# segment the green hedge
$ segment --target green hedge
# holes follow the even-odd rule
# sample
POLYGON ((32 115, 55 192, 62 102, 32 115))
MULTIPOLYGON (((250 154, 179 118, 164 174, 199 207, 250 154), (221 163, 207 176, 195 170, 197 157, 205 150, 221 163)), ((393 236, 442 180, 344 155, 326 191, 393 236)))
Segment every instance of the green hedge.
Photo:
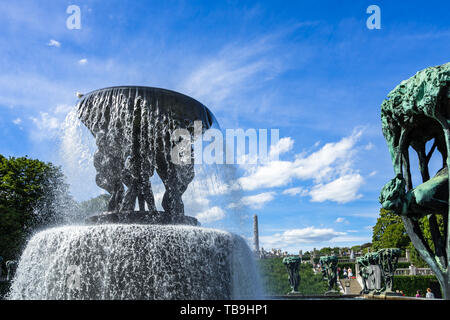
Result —
POLYGON ((423 276, 418 275, 414 276, 394 276, 394 282, 393 289, 402 291, 406 296, 410 296, 415 297, 417 290, 420 290, 421 296, 425 297, 427 287, 430 288, 434 294, 436 298, 442 298, 442 295, 438 281, 434 275, 429 275, 423 276))
MULTIPOLYGON (((261 276, 266 295, 285 295, 291 291, 289 284, 287 268, 282 263, 283 258, 268 258, 259 260, 259 264, 261 276)), ((321 295, 327 291, 327 282, 322 280, 322 274, 314 274, 310 263, 300 264, 300 280, 299 291, 306 295, 321 295)))
POLYGON ((409 267, 411 264, 412 263, 406 262, 398 262, 397 268, 409 268, 409 267))

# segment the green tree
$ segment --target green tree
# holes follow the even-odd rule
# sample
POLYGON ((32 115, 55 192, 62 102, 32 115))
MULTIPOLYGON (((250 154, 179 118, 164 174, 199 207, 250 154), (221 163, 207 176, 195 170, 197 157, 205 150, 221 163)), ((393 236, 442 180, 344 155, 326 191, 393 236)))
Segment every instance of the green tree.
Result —
POLYGON ((6 259, 17 259, 28 237, 33 233, 43 228, 63 222, 66 211, 74 210, 76 204, 68 192, 68 186, 65 182, 65 178, 60 168, 51 164, 25 157, 8 159, 0 155, 0 254, 6 259))
POLYGON ((80 203, 79 206, 79 210, 84 217, 87 217, 92 215, 101 213, 105 211, 107 211, 108 205, 108 203, 110 199, 110 195, 108 194, 103 194, 88 200, 80 203))
POLYGON ((393 247, 402 249, 406 249, 410 242, 410 240, 402 221, 400 217, 392 212, 382 208, 380 211, 380 215, 373 229, 372 246, 373 250, 378 250, 382 248, 388 248, 393 247))
POLYGON ((327 256, 332 254, 333 249, 329 247, 323 247, 325 248, 321 248, 319 251, 319 254, 322 255, 327 255, 327 256))
MULTIPOLYGON (((399 216, 385 209, 380 209, 380 216, 377 220, 376 224, 373 228, 373 249, 376 250, 383 248, 396 247, 404 250, 409 249, 411 253, 411 262, 418 267, 429 267, 420 256, 418 251, 414 247, 407 233, 402 220, 399 216)), ((434 244, 430 230, 429 217, 431 216, 425 216, 419 220, 419 226, 423 233, 424 238, 432 250, 434 250, 434 244)), ((439 228, 441 240, 445 238, 443 236, 445 223, 442 215, 436 215, 437 223, 439 228)))
MULTIPOLYGON (((424 216, 419 221, 419 225, 422 231, 424 239, 425 239, 430 247, 434 252, 435 248, 430 229, 429 218, 431 216, 424 216)), ((411 241, 409 247, 411 254, 411 261, 415 266, 420 267, 428 267, 427 263, 422 259, 417 249, 416 250, 411 241)), ((444 239, 444 235, 443 237, 445 223, 442 215, 435 215, 439 229, 441 239, 444 239)))

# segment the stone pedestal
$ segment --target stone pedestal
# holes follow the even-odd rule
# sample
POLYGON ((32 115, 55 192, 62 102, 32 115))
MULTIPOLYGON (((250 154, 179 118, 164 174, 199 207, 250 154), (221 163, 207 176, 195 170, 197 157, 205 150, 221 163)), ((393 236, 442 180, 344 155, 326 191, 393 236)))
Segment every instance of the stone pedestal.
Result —
POLYGON ((86 224, 146 224, 169 225, 169 224, 176 225, 184 225, 199 226, 200 224, 196 218, 182 215, 170 215, 163 211, 158 211, 154 212, 148 211, 125 211, 121 212, 105 212, 99 215, 93 216, 86 219, 86 224))

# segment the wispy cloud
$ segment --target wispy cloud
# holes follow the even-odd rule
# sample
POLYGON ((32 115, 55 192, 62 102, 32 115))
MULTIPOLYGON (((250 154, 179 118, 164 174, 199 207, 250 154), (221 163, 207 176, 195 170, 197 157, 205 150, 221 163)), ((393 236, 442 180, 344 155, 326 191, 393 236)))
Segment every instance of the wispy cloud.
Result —
POLYGON ((51 139, 58 137, 62 124, 61 120, 53 116, 46 112, 40 112, 40 118, 34 117, 30 117, 35 126, 33 130, 33 134, 31 135, 32 139, 38 140, 51 139))
POLYGON ((293 187, 295 188, 290 188, 283 191, 282 194, 290 195, 292 196, 301 195, 303 196, 308 194, 308 191, 301 187, 293 187))
POLYGON ((270 236, 260 236, 260 241, 263 247, 270 248, 274 248, 290 246, 295 245, 300 246, 303 244, 319 243, 332 240, 340 236, 346 235, 346 232, 338 232, 331 228, 317 228, 313 226, 301 229, 291 229, 287 230, 282 233, 277 233, 270 236))
POLYGON ((239 202, 235 203, 231 203, 228 208, 234 208, 243 206, 247 206, 254 209, 259 209, 263 208, 265 204, 275 199, 276 192, 266 192, 264 193, 257 194, 255 195, 242 197, 242 198, 239 202))
POLYGON ((221 220, 225 217, 225 211, 220 208, 220 207, 215 206, 213 207, 208 209, 196 215, 196 218, 202 223, 208 223, 216 221, 221 220))
POLYGON ((17 118, 12 121, 12 122, 17 125, 21 124, 22 123, 22 119, 21 118, 17 118))
MULTIPOLYGON (((293 53, 288 50, 279 51, 284 46, 281 39, 288 34, 302 27, 316 26, 317 22, 303 22, 278 30, 252 41, 236 41, 226 45, 218 52, 206 58, 191 71, 180 86, 183 91, 205 102, 209 105, 214 105, 216 110, 222 107, 224 101, 243 92, 262 86, 290 68, 285 58, 293 53)), ((309 55, 308 51, 303 49, 302 56, 296 55, 296 61, 301 63, 307 60, 309 55)))
POLYGON ((62 44, 58 41, 53 39, 51 39, 48 44, 48 46, 55 47, 60 47, 61 45, 62 44))

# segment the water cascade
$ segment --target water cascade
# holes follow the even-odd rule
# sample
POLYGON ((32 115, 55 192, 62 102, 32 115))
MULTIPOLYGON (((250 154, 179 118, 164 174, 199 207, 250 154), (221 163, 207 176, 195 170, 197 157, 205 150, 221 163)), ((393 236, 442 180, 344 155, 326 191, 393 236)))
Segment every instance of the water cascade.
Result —
POLYGON ((169 90, 144 87, 114 87, 95 91, 84 96, 78 103, 78 116, 94 136, 98 148, 94 156, 94 166, 97 171, 96 183, 111 195, 108 211, 87 219, 85 225, 65 226, 45 230, 32 237, 22 255, 9 295, 9 299, 251 299, 261 297, 261 287, 252 252, 242 237, 222 230, 202 228, 194 217, 185 216, 182 196, 195 175, 193 162, 180 162, 173 159, 178 155, 188 159, 194 157, 191 147, 172 152, 180 141, 173 138, 174 130, 182 129, 188 133, 193 141, 211 127, 216 120, 209 109, 192 98, 169 90), (166 189, 161 203, 164 211, 157 211, 150 180, 156 170, 166 189), (198 122, 202 124, 199 131, 198 122))

